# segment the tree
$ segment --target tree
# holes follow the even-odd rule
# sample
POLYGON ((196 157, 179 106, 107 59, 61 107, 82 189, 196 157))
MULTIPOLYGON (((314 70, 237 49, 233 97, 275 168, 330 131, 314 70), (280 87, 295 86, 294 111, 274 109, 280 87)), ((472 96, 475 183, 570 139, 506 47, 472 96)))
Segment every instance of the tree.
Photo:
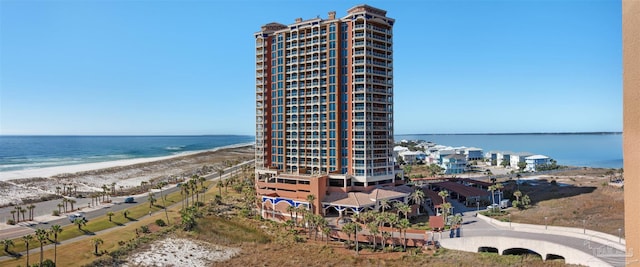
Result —
POLYGON ((76 202, 77 201, 73 199, 69 199, 68 201, 71 207, 71 211, 75 210, 74 209, 74 205, 76 202))
POLYGON ((438 192, 438 195, 442 198, 442 202, 445 203, 446 203, 446 199, 449 195, 449 192, 446 190, 440 190, 442 191, 438 192))
POLYGON ((1 241, 0 240, 0 245, 1 243, 4 247, 4 250, 6 254, 9 254, 9 247, 11 246, 15 246, 13 240, 9 239, 5 239, 1 241))
POLYGON ((51 232, 54 236, 54 263, 57 263, 57 252, 58 234, 61 233, 63 231, 62 227, 59 225, 52 225, 50 229, 50 234, 51 232))
POLYGON ((29 216, 30 220, 33 220, 34 216, 34 214, 33 210, 34 210, 36 206, 32 204, 30 205, 28 205, 27 208, 29 212, 29 216))
POLYGON ((420 207, 421 207, 425 197, 425 193, 420 188, 416 188, 414 192, 411 193, 409 197, 413 202, 413 203, 418 205, 418 209, 417 210, 419 215, 420 213, 420 207))
POLYGON ((149 192, 148 194, 149 208, 151 208, 154 204, 156 200, 154 196, 154 193, 153 192, 149 192))
POLYGON ((500 164, 501 166, 507 168, 505 167, 510 166, 510 162, 506 159, 505 160, 504 158, 500 164))
POLYGON ((25 219, 26 221, 25 212, 28 210, 21 208, 19 209, 21 210, 19 210, 22 215, 24 221, 25 219))
POLYGON ((321 230, 324 235, 325 235, 326 239, 326 244, 328 244, 328 241, 330 237, 331 232, 331 228, 328 226, 323 226, 321 230))
POLYGON ((309 194, 308 196, 307 194, 306 200, 308 201, 310 210, 313 215, 315 212, 315 210, 313 208, 313 202, 314 202, 316 198, 315 195, 311 194, 309 194))
POLYGON ((167 182, 160 182, 157 187, 160 191, 160 198, 162 199, 164 212, 165 212, 165 216, 167 221, 167 224, 170 224, 168 215, 167 206, 165 200, 166 196, 163 197, 163 188, 166 184, 167 186, 167 182))
POLYGON ((452 206, 451 203, 447 202, 448 203, 443 203, 441 206, 443 219, 446 224, 448 216, 449 210, 450 210, 452 206))
POLYGON ((94 255, 98 255, 98 249, 99 245, 103 244, 105 242, 102 239, 98 238, 94 238, 90 240, 90 242, 94 248, 94 255))
POLYGON ((525 208, 529 208, 531 203, 530 197, 528 195, 524 195, 522 198, 522 203, 521 203, 525 208))
POLYGON ((406 251, 406 246, 407 244, 406 240, 407 230, 410 226, 411 224, 408 219, 404 218, 406 219, 401 219, 398 224, 399 229, 401 229, 401 235, 403 231, 404 232, 403 239, 403 250, 406 251))
POLYGON ((522 161, 518 162, 517 166, 520 172, 521 172, 525 169, 527 165, 526 162, 525 162, 522 161))
POLYGON ((397 203, 395 206, 398 212, 398 217, 400 212, 402 212, 407 220, 408 218, 408 216, 411 211, 411 208, 406 204, 401 202, 397 202, 397 203))
POLYGON ((380 206, 382 210, 382 213, 385 213, 385 210, 390 209, 391 206, 390 205, 388 200, 387 199, 384 199, 380 200, 380 206))
POLYGON ((108 212, 107 212, 106 216, 107 215, 109 219, 109 222, 113 221, 112 220, 112 216, 114 216, 114 212, 110 212, 112 211, 108 212))
POLYGON ((33 236, 29 234, 26 235, 22 237, 22 238, 25 244, 26 250, 26 266, 30 266, 29 263, 29 241, 30 243, 33 239, 33 236))
POLYGON ((61 214, 61 209, 63 206, 60 202, 59 204, 57 204, 59 214, 60 212, 61 214))
POLYGON ((492 204, 495 204, 495 196, 494 191, 496 191, 496 185, 492 185, 488 187, 488 191, 492 192, 491 193, 492 200, 492 204))
POLYGON ((15 215, 17 211, 15 210, 11 210, 10 212, 12 215, 14 222, 15 220, 16 222, 15 215))
POLYGON ((185 231, 189 231, 193 229, 196 225, 197 224, 196 220, 197 212, 197 207, 193 206, 192 207, 188 207, 185 209, 181 210, 181 216, 183 228, 185 231))
POLYGON ((78 226, 78 229, 81 230, 82 230, 81 227, 85 225, 86 225, 86 220, 83 218, 78 217, 74 219, 73 223, 78 226))
POLYGON ((216 184, 217 188, 218 187, 220 197, 222 194, 222 188, 224 184, 223 184, 222 180, 218 180, 216 184))
POLYGON ((286 210, 286 211, 290 213, 290 216, 291 220, 294 220, 293 213, 295 211, 295 207, 294 207, 290 205, 289 205, 286 210))
POLYGON ((122 213, 125 219, 128 219, 128 216, 130 213, 131 212, 125 209, 122 213))
POLYGON ((36 237, 40 244, 40 265, 38 266, 42 266, 43 260, 43 247, 48 237, 46 230, 42 229, 36 229, 36 237))
POLYGON ((522 192, 518 190, 514 192, 513 195, 515 198, 516 196, 516 201, 520 202, 519 201, 521 196, 522 196, 522 192))
MULTIPOLYGON (((501 184, 503 183, 496 183, 495 185, 495 189, 498 191, 499 195, 500 197, 501 195, 501 190, 505 187, 501 184)), ((500 203, 501 199, 501 197, 499 200, 500 203)))
POLYGON ((374 252, 377 246, 376 237, 376 236, 380 231, 379 232, 379 227, 377 222, 373 221, 366 224, 367 228, 372 235, 373 236, 373 240, 374 252))

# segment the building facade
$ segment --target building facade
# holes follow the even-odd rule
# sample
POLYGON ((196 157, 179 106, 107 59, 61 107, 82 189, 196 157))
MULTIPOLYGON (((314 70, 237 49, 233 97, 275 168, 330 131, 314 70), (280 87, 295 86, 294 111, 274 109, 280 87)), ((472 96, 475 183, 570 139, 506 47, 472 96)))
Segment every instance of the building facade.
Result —
POLYGON ((312 207, 316 213, 322 211, 321 203, 328 192, 367 191, 376 186, 396 184, 396 174, 393 158, 393 19, 386 17, 386 11, 366 5, 359 5, 347 10, 348 14, 341 18, 336 18, 336 12, 329 12, 328 18, 298 19, 292 24, 270 23, 262 26, 260 31, 255 34, 256 52, 256 187, 263 204, 278 209, 277 204, 298 206, 305 205, 312 207), (313 201, 308 204, 307 195, 314 195, 313 201))

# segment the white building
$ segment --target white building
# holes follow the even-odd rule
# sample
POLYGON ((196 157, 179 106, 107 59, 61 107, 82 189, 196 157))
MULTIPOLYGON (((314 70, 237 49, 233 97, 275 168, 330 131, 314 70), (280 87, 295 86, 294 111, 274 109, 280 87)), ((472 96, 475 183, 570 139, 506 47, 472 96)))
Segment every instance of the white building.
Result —
POLYGON ((521 162, 525 162, 525 158, 533 155, 533 154, 525 152, 521 152, 517 153, 514 153, 510 155, 510 166, 512 166, 512 168, 518 168, 518 163, 521 162))
POLYGON ((443 163, 442 161, 441 167, 445 169, 445 174, 460 174, 465 172, 467 163, 466 156, 459 154, 454 154, 443 157, 443 163))
POLYGON ((549 164, 550 162, 550 158, 546 156, 542 155, 534 155, 525 158, 526 166, 525 171, 530 171, 535 172, 537 167, 544 164, 549 164))
POLYGON ((401 151, 403 152, 399 152, 399 156, 405 163, 412 164, 416 163, 418 161, 422 161, 426 159, 426 153, 422 151, 401 151))

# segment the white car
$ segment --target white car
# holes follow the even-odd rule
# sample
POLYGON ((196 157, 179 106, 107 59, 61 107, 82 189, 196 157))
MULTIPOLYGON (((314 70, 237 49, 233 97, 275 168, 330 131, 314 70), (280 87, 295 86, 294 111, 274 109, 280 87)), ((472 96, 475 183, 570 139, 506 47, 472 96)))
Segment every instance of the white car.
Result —
POLYGON ((73 213, 75 214, 68 215, 68 217, 70 221, 70 222, 74 222, 76 220, 74 219, 80 218, 85 219, 84 214, 85 213, 73 213))

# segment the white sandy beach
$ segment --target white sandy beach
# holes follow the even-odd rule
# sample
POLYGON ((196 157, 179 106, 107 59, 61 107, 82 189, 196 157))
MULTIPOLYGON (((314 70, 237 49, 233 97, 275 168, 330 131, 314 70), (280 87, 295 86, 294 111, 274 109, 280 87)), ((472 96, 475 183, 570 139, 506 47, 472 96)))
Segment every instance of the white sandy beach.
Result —
POLYGON ((20 204, 24 198, 38 199, 43 196, 56 194, 56 187, 72 186, 79 192, 103 192, 102 186, 115 183, 116 191, 140 186, 141 182, 146 182, 156 179, 172 176, 180 176, 194 172, 205 165, 217 168, 223 165, 222 160, 236 158, 240 155, 249 155, 252 150, 249 144, 239 144, 203 151, 187 152, 169 156, 120 160, 106 162, 61 166, 27 170, 0 172, 0 205, 15 204, 20 204), (232 149, 236 152, 216 152, 223 149, 232 149))
POLYGON ((4 181, 16 179, 31 178, 39 177, 44 178, 49 178, 53 176, 68 173, 75 173, 121 166, 125 166, 137 164, 157 161, 181 157, 206 152, 211 152, 227 148, 233 148, 251 145, 249 144, 237 144, 239 145, 234 145, 217 148, 209 150, 195 151, 186 152, 178 154, 166 156, 145 158, 128 159, 112 161, 92 163, 81 164, 60 166, 34 169, 1 172, 0 173, 0 181, 4 181))
MULTIPOLYGON (((172 238, 168 238, 163 240, 155 241, 149 250, 130 256, 127 260, 134 266, 206 266, 213 262, 225 261, 237 255, 241 249, 234 248, 230 248, 187 239, 172 238)), ((127 263, 123 266, 129 266, 127 263)))

